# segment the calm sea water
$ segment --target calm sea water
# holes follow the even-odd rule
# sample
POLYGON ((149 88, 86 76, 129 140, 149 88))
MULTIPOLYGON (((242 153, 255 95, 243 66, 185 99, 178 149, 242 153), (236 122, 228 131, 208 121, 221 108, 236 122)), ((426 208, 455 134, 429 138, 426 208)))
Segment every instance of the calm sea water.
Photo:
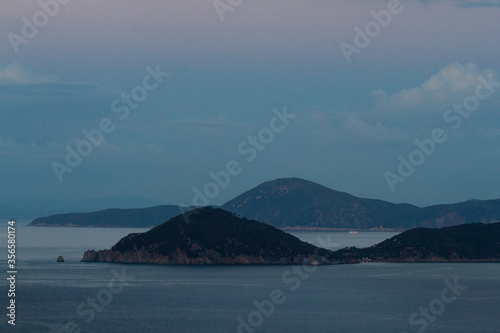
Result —
MULTIPOLYGON (((500 264, 367 264, 314 267, 287 266, 189 267, 144 265, 92 264, 79 262, 84 250, 108 248, 126 234, 146 229, 31 228, 18 223, 17 234, 18 254, 16 290, 16 327, 7 326, 7 284, 4 278, 0 283, 0 298, 1 310, 0 332, 72 332, 110 332, 239 332, 285 332, 500 332, 500 264), (55 263, 58 255, 64 255, 65 263, 55 263), (450 285, 455 285, 455 293, 450 290, 450 285)), ((306 241, 334 249, 346 246, 369 246, 394 235, 394 233, 368 232, 351 235, 345 232, 292 232, 298 237, 306 241)), ((1 256, 0 267, 6 277, 6 242, 0 233, 0 245, 5 254, 1 256)))

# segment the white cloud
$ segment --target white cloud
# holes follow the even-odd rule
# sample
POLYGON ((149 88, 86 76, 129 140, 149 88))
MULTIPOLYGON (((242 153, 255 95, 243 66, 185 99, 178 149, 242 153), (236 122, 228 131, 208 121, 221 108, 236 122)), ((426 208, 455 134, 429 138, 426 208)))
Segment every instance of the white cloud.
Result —
POLYGON ((44 75, 40 76, 33 74, 30 70, 23 67, 18 63, 14 63, 6 66, 0 66, 0 84, 4 85, 35 84, 53 83, 57 83, 60 81, 53 75, 44 75))
POLYGON ((385 91, 381 90, 372 91, 372 95, 375 99, 377 106, 385 111, 395 110, 399 111, 410 110, 427 110, 433 112, 441 112, 443 106, 456 102, 461 100, 469 94, 473 93, 479 82, 478 78, 481 76, 486 77, 491 75, 498 80, 499 74, 494 70, 490 69, 482 70, 473 63, 464 64, 452 63, 430 77, 418 87, 403 90, 392 95, 388 95, 385 91))
MULTIPOLYGON (((376 103, 373 108, 361 111, 325 112, 315 113, 309 116, 318 132, 325 133, 334 133, 339 137, 361 140, 366 143, 384 145, 411 142, 418 137, 426 136, 433 128, 446 126, 442 119, 443 112, 454 104, 463 102, 464 98, 475 93, 476 87, 480 84, 479 77, 491 78, 496 82, 500 81, 499 73, 491 69, 482 70, 473 63, 466 64, 452 63, 432 75, 417 87, 402 90, 391 95, 382 90, 377 90, 372 93, 376 103)), ((500 90, 498 94, 494 94, 481 109, 481 116, 475 117, 475 126, 482 128, 489 137, 497 134, 496 128, 491 129, 491 124, 498 121, 490 121, 494 115, 491 111, 496 109, 500 103, 500 90), (489 127, 482 126, 480 122, 487 123, 489 127)))
POLYGON ((398 127, 385 125, 383 122, 377 119, 366 119, 371 117, 366 113, 353 113, 345 111, 340 112, 326 111, 325 112, 315 113, 307 116, 312 122, 317 131, 337 138, 343 138, 349 141, 355 138, 365 143, 376 144, 388 144, 408 141, 411 137, 407 131, 398 127))

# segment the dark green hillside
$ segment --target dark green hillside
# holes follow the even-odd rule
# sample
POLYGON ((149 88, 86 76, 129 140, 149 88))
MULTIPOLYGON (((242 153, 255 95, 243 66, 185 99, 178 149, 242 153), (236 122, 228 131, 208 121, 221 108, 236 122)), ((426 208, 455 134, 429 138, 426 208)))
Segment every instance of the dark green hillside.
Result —
POLYGON ((198 209, 193 213, 176 216, 167 222, 141 234, 132 234, 124 238, 109 250, 99 251, 87 251, 84 256, 83 261, 123 262, 132 263, 189 264, 285 264, 309 262, 314 263, 332 263, 320 256, 327 256, 330 252, 301 241, 297 238, 274 227, 258 222, 240 218, 229 212, 219 209, 206 207, 198 209))
POLYGON ((334 255, 343 258, 358 259, 367 258, 378 261, 496 261, 500 261, 500 223, 487 224, 475 223, 438 229, 420 228, 409 230, 371 247, 363 249, 349 248, 336 251, 334 255))

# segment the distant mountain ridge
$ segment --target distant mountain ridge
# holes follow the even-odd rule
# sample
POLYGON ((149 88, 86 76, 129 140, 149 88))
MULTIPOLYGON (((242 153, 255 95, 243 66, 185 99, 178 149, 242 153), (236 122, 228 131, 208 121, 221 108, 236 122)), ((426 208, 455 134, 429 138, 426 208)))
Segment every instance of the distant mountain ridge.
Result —
POLYGON ((33 219, 37 217, 48 216, 56 214, 73 213, 77 212, 82 213, 94 212, 111 208, 129 209, 158 206, 166 204, 166 202, 162 202, 158 200, 141 196, 134 195, 130 196, 110 197, 94 197, 75 200, 35 199, 22 199, 0 198, 0 218, 29 219, 33 219))
MULTIPOLYGON (((435 228, 472 223, 489 223, 500 222, 500 200, 471 200, 455 204, 437 205, 422 208, 408 204, 397 204, 375 199, 358 198, 347 193, 336 191, 313 182, 297 178, 284 178, 263 183, 227 202, 220 207, 241 216, 275 226, 282 229, 311 230, 403 230, 419 227, 435 228)), ((61 214, 35 219, 30 226, 72 226, 147 227, 156 226, 191 208, 165 205, 138 209, 109 209, 90 213, 70 214, 61 214)))
POLYGON ((281 228, 294 229, 399 229, 403 230, 418 227, 440 227, 479 222, 491 223, 500 221, 500 200, 474 200, 456 204, 431 206, 423 208, 408 204, 396 204, 374 199, 359 198, 347 193, 336 191, 315 183, 297 178, 284 178, 263 183, 224 204, 222 208, 248 218, 255 219, 281 228))
POLYGON ((185 208, 173 205, 162 205, 148 208, 128 209, 109 209, 88 213, 76 213, 60 214, 38 218, 32 221, 28 226, 55 226, 82 227, 131 227, 146 228, 156 226, 177 215, 184 211, 192 209, 190 208, 185 208))

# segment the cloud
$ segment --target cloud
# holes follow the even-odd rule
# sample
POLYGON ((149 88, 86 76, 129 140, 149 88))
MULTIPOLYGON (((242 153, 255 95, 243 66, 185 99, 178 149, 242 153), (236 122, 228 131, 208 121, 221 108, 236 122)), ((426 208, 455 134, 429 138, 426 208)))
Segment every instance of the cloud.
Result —
POLYGON ((43 96, 54 97, 73 97, 84 96, 107 97, 111 100, 113 96, 117 95, 114 91, 96 85, 80 83, 40 83, 36 84, 30 83, 28 84, 20 84, 4 85, 0 84, 0 97, 4 97, 6 96, 11 98, 28 97, 39 98, 43 96))
POLYGON ((478 78, 481 76, 486 77, 492 74, 496 81, 499 76, 497 71, 491 69, 481 70, 475 63, 462 64, 456 63, 452 63, 430 77, 418 87, 406 89, 391 95, 380 89, 372 92, 372 96, 375 98, 376 106, 384 111, 395 110, 399 111, 410 110, 419 110, 419 112, 426 110, 433 112, 438 111, 442 111, 442 107, 454 102, 460 101, 469 94, 473 93, 479 82, 478 78))
POLYGON ((468 8, 479 7, 500 7, 500 0, 452 0, 451 3, 460 7, 468 8))
POLYGON ((224 119, 198 119, 190 118, 188 119, 179 119, 168 121, 167 120, 166 124, 179 125, 183 125, 197 127, 206 127, 210 128, 215 127, 223 127, 244 126, 248 125, 243 123, 238 122, 234 122, 228 121, 224 119))
POLYGON ((11 137, 0 137, 0 159, 3 157, 8 159, 11 158, 39 158, 44 159, 52 157, 60 157, 65 155, 58 153, 57 148, 62 148, 57 145, 53 143, 46 143, 43 147, 32 143, 21 143, 17 141, 11 137))
POLYGON ((392 143, 408 140, 410 137, 407 132, 397 127, 388 127, 378 121, 373 124, 369 123, 358 116, 354 114, 350 114, 342 124, 341 127, 344 131, 352 136, 359 137, 370 142, 383 143, 383 144, 392 143))
MULTIPOLYGON (((467 8, 488 7, 500 7, 500 0, 445 0, 446 3, 460 7, 467 8)), ((434 2, 442 2, 442 0, 437 1, 435 0, 419 0, 420 3, 426 4, 434 2)))
MULTIPOLYGON (((14 63, 6 66, 0 66, 0 96, 1 114, 0 131, 4 139, 12 139, 19 143, 24 145, 33 143, 40 146, 45 145, 49 142, 65 142, 72 138, 80 136, 83 129, 92 127, 102 118, 111 116, 110 104, 118 96, 118 92, 99 85, 88 83, 74 83, 61 81, 54 75, 38 75, 18 63, 14 63)), ((9 152, 2 149, 3 155, 8 154, 33 155, 39 152, 26 152, 21 149, 9 152)))
MULTIPOLYGON (((388 94, 383 89, 375 90, 372 94, 375 100, 375 104, 362 110, 336 111, 317 112, 309 116, 313 123, 318 133, 334 133, 335 139, 347 139, 370 145, 398 145, 405 142, 410 143, 416 138, 426 136, 433 128, 446 126, 442 119, 444 111, 456 103, 462 103, 465 97, 475 94, 476 88, 480 82, 479 77, 491 77, 496 83, 500 81, 499 73, 491 69, 482 70, 474 63, 463 64, 452 63, 430 76, 418 86, 401 90, 393 94, 388 94)), ((475 133, 484 132, 483 136, 491 137, 497 134, 496 126, 491 126, 498 123, 496 111, 500 103, 500 89, 497 93, 492 95, 481 107, 481 113, 469 121, 470 126, 476 126, 475 133)), ((470 134, 468 129, 462 129, 461 132, 470 134)))
POLYGON ((368 144, 384 145, 405 142, 411 138, 410 134, 406 131, 396 126, 388 126, 384 124, 378 119, 370 119, 370 113, 355 113, 344 111, 340 112, 324 111, 326 112, 315 113, 307 116, 320 135, 332 138, 344 140, 351 142, 354 138, 358 142, 362 142, 368 144))
POLYGON ((37 97, 44 96, 98 96, 111 98, 119 93, 117 90, 110 89, 99 85, 87 83, 64 82, 60 80, 54 75, 35 75, 31 70, 24 67, 17 62, 6 66, 0 66, 0 96, 8 96, 16 98, 20 97, 33 96, 37 97))
POLYGON ((25 68, 16 62, 6 66, 0 66, 0 85, 16 85, 35 84, 39 84, 56 83, 61 82, 53 75, 43 75, 39 76, 34 74, 28 69, 25 68))

